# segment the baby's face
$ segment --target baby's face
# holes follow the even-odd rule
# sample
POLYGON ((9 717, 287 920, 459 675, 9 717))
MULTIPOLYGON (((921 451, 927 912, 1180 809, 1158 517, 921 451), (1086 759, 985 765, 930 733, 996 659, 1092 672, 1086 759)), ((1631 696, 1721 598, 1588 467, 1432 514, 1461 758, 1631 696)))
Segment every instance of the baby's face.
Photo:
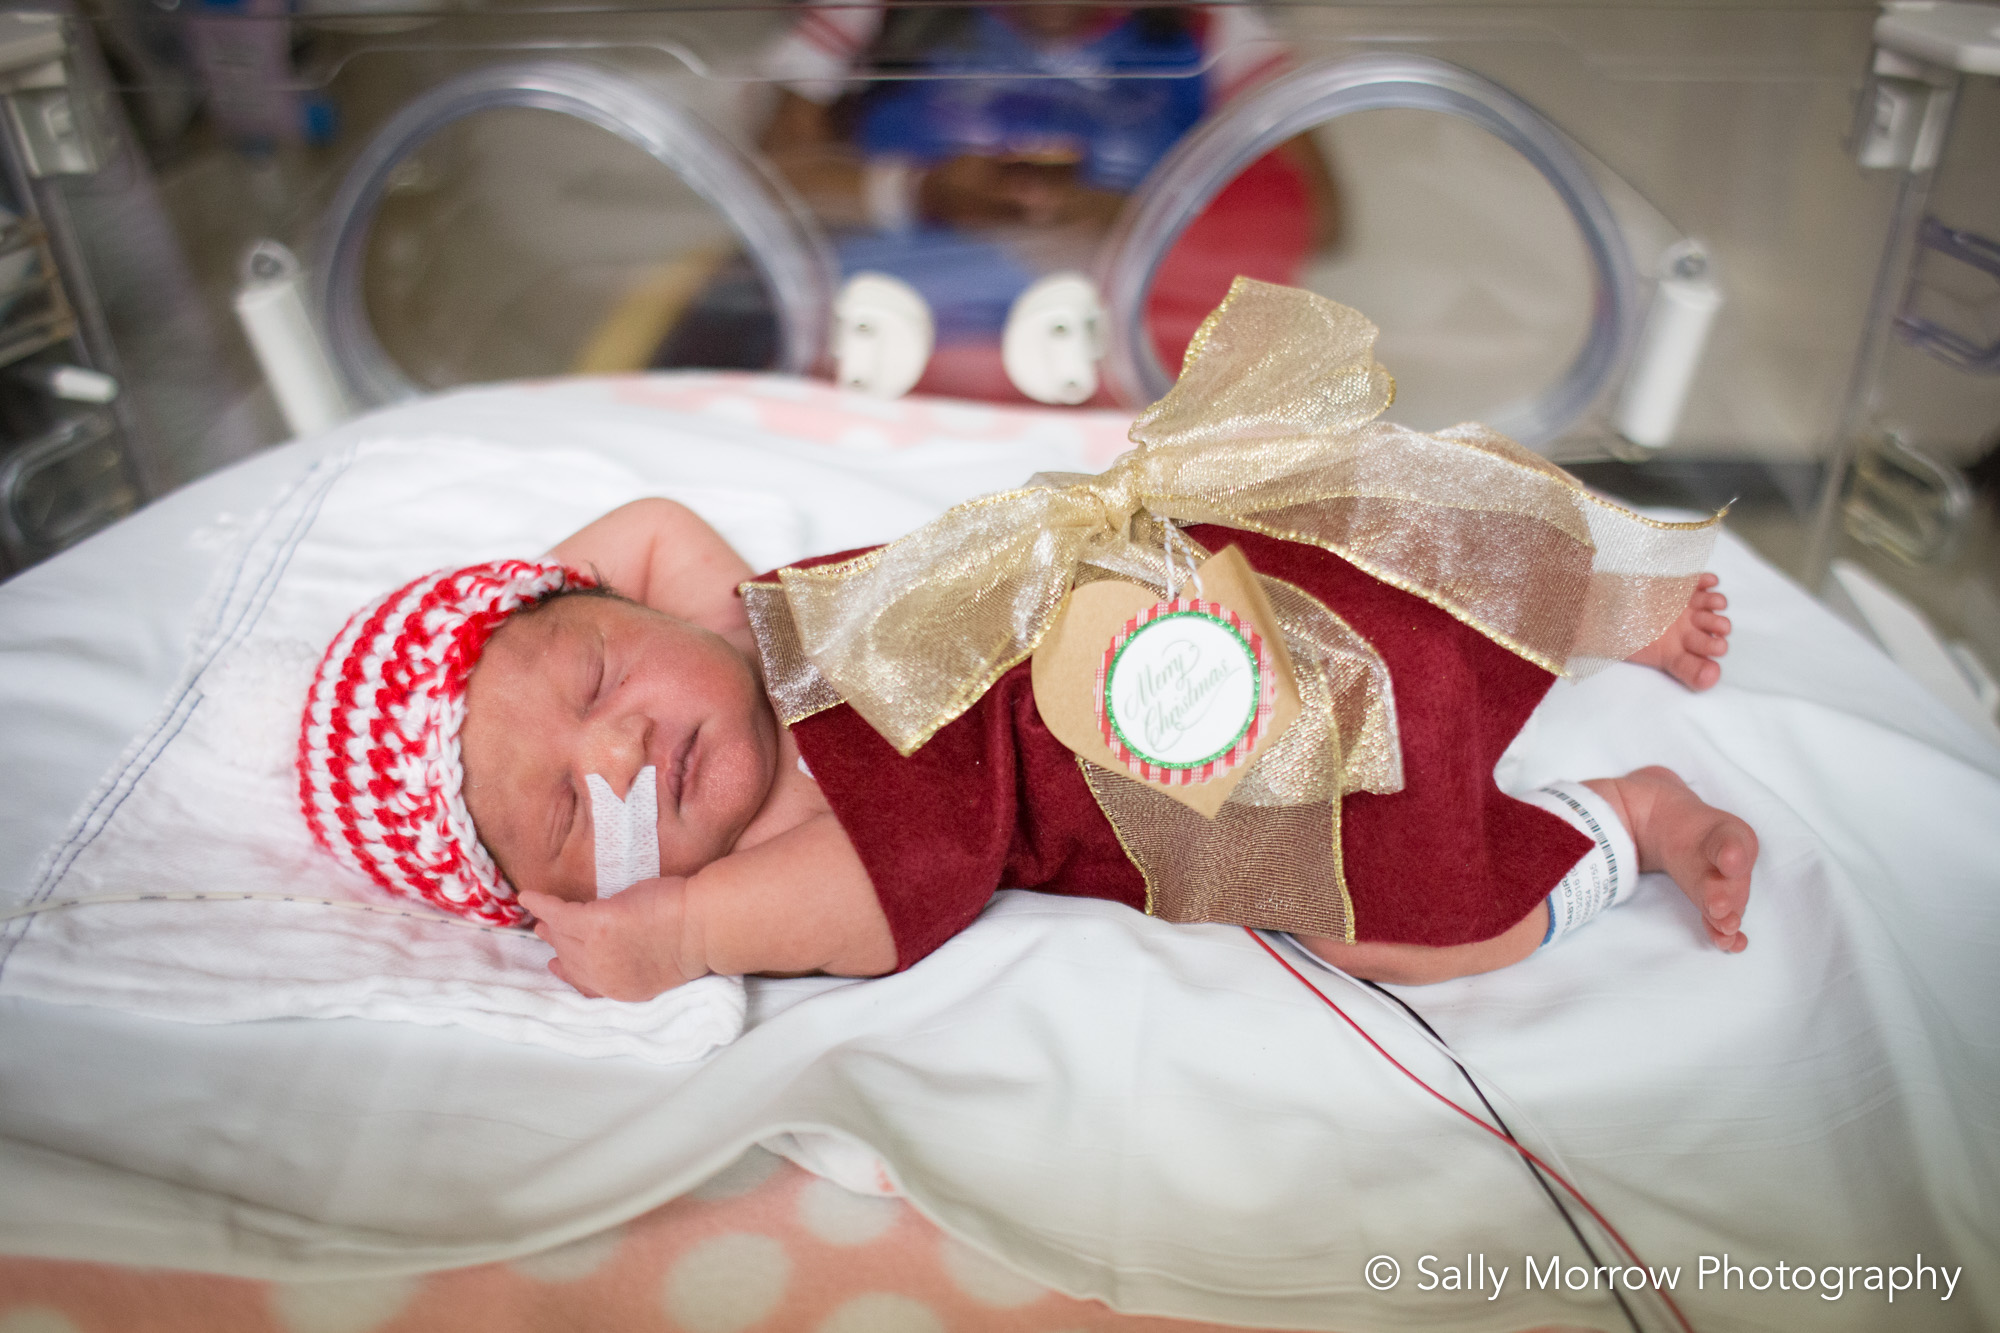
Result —
POLYGON ((599 596, 568 596, 511 618, 493 635, 470 679, 461 742, 467 805, 480 837, 514 887, 581 901, 596 897, 595 838, 586 777, 596 772, 622 799, 643 766, 656 767, 662 874, 687 875, 730 852, 772 788, 778 750, 776 721, 750 662, 715 634, 630 602, 599 596))

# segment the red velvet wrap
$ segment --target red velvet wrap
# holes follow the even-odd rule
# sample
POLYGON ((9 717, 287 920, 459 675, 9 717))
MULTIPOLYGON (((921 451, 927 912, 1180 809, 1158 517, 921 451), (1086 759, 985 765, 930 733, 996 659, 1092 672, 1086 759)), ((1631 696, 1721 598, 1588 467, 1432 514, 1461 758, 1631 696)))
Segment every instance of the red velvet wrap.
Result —
MULTIPOLYGON (((1494 765, 1555 678, 1420 598, 1384 584, 1324 550, 1228 528, 1197 526, 1188 534, 1211 550, 1237 544, 1254 569, 1306 590, 1340 615, 1382 655, 1392 677, 1405 777, 1404 790, 1390 795, 1352 794, 1342 804, 1342 850, 1357 939, 1441 946, 1486 940, 1522 920, 1586 852, 1590 841, 1554 815, 1509 798, 1493 784, 1494 765)), ((820 712, 791 728, 801 753, 863 862, 894 934, 900 969, 914 963, 970 923, 1000 886, 1112 899, 1143 910, 1145 887, 1083 781, 1075 756, 1044 726, 1034 703, 1028 663, 1007 672, 980 701, 905 759, 845 704, 820 712)), ((856 553, 847 552, 801 563, 824 564, 856 553)))

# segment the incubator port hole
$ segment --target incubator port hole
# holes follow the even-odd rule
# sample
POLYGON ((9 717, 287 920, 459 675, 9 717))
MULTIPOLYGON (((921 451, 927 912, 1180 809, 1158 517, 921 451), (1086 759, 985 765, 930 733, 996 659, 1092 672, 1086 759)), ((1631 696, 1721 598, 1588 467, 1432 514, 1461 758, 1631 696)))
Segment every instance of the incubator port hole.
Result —
POLYGON ((1410 109, 1360 111, 1321 126, 1313 133, 1339 168, 1345 227, 1343 247, 1315 257, 1306 267, 1302 284, 1372 315, 1383 330, 1376 354, 1396 375, 1398 395, 1390 416, 1420 430, 1484 418, 1556 380, 1575 359, 1588 334, 1593 295, 1591 266, 1574 221, 1555 190, 1520 154, 1474 124, 1449 114, 1410 109))
POLYGON ((369 315, 382 346, 411 380, 424 388, 575 372, 598 373, 646 369, 661 344, 671 342, 675 365, 763 369, 776 359, 770 300, 753 268, 737 259, 737 246, 728 223, 671 171, 616 136, 567 116, 516 107, 473 114, 443 129, 394 171, 371 230, 364 277, 369 315), (676 332, 699 303, 706 305, 700 327, 676 332), (743 307, 767 313, 738 318, 743 307))

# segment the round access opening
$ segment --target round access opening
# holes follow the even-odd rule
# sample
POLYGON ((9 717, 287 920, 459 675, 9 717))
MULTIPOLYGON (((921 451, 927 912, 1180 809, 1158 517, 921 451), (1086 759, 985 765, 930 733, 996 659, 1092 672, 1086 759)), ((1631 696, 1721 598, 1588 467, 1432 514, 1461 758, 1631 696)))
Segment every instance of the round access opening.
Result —
POLYGON ((1164 394, 1177 370, 1174 321, 1162 320, 1154 284, 1163 272, 1207 267, 1225 289, 1232 256, 1227 241, 1257 219, 1219 226, 1215 217, 1257 194, 1245 186, 1286 142, 1308 133, 1336 164, 1351 239, 1333 254, 1310 260, 1291 278, 1365 312, 1384 329, 1378 354, 1399 380, 1399 421, 1430 428, 1476 417, 1532 446, 1555 439, 1583 416, 1626 362, 1635 329, 1639 290, 1620 227, 1577 152, 1547 119, 1499 85, 1462 68, 1422 56, 1364 56, 1303 69, 1250 93, 1186 139, 1157 168, 1107 241, 1100 270, 1111 335, 1105 378, 1120 400, 1137 407, 1164 394))
POLYGON ((318 256, 318 287, 332 354, 356 400, 377 405, 459 382, 670 364, 807 371, 820 359, 830 315, 831 262, 815 229, 748 159, 664 93, 623 75, 574 61, 492 66, 440 84, 401 109, 361 152, 329 208, 318 256), (753 314, 732 322, 737 305, 753 314))
MULTIPOLYGON (((432 392, 461 383, 645 368, 719 272, 742 256, 728 220, 674 173, 616 135, 569 116, 534 109, 496 108, 465 116, 443 127, 404 158, 389 176, 368 233, 361 274, 368 323, 387 358, 419 389, 432 392)), ((749 338, 719 339, 709 349, 716 365, 768 368, 777 362, 776 328, 766 320, 749 338)))
POLYGON ((1589 251, 1559 193, 1519 153, 1476 124, 1455 115, 1412 109, 1382 109, 1340 117, 1313 132, 1340 168, 1346 236, 1337 252, 1313 259, 1301 276, 1301 285, 1369 314, 1382 330, 1376 354, 1397 378, 1392 418, 1421 431, 1522 411, 1523 387, 1556 385, 1584 353, 1592 334, 1593 274, 1589 251))

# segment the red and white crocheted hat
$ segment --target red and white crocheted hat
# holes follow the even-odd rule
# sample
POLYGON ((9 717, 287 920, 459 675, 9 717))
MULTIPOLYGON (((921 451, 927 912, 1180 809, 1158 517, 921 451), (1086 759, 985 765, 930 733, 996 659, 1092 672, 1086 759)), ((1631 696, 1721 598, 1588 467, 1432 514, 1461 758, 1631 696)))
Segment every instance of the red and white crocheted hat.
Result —
POLYGON ((459 734, 465 715, 466 684, 488 640, 509 615, 567 590, 597 586, 591 576, 549 560, 502 560, 424 575, 356 612, 327 649, 307 697, 297 757, 301 806, 315 840, 392 893, 425 901, 450 912, 495 925, 519 925, 528 918, 477 836, 463 797, 459 734))

